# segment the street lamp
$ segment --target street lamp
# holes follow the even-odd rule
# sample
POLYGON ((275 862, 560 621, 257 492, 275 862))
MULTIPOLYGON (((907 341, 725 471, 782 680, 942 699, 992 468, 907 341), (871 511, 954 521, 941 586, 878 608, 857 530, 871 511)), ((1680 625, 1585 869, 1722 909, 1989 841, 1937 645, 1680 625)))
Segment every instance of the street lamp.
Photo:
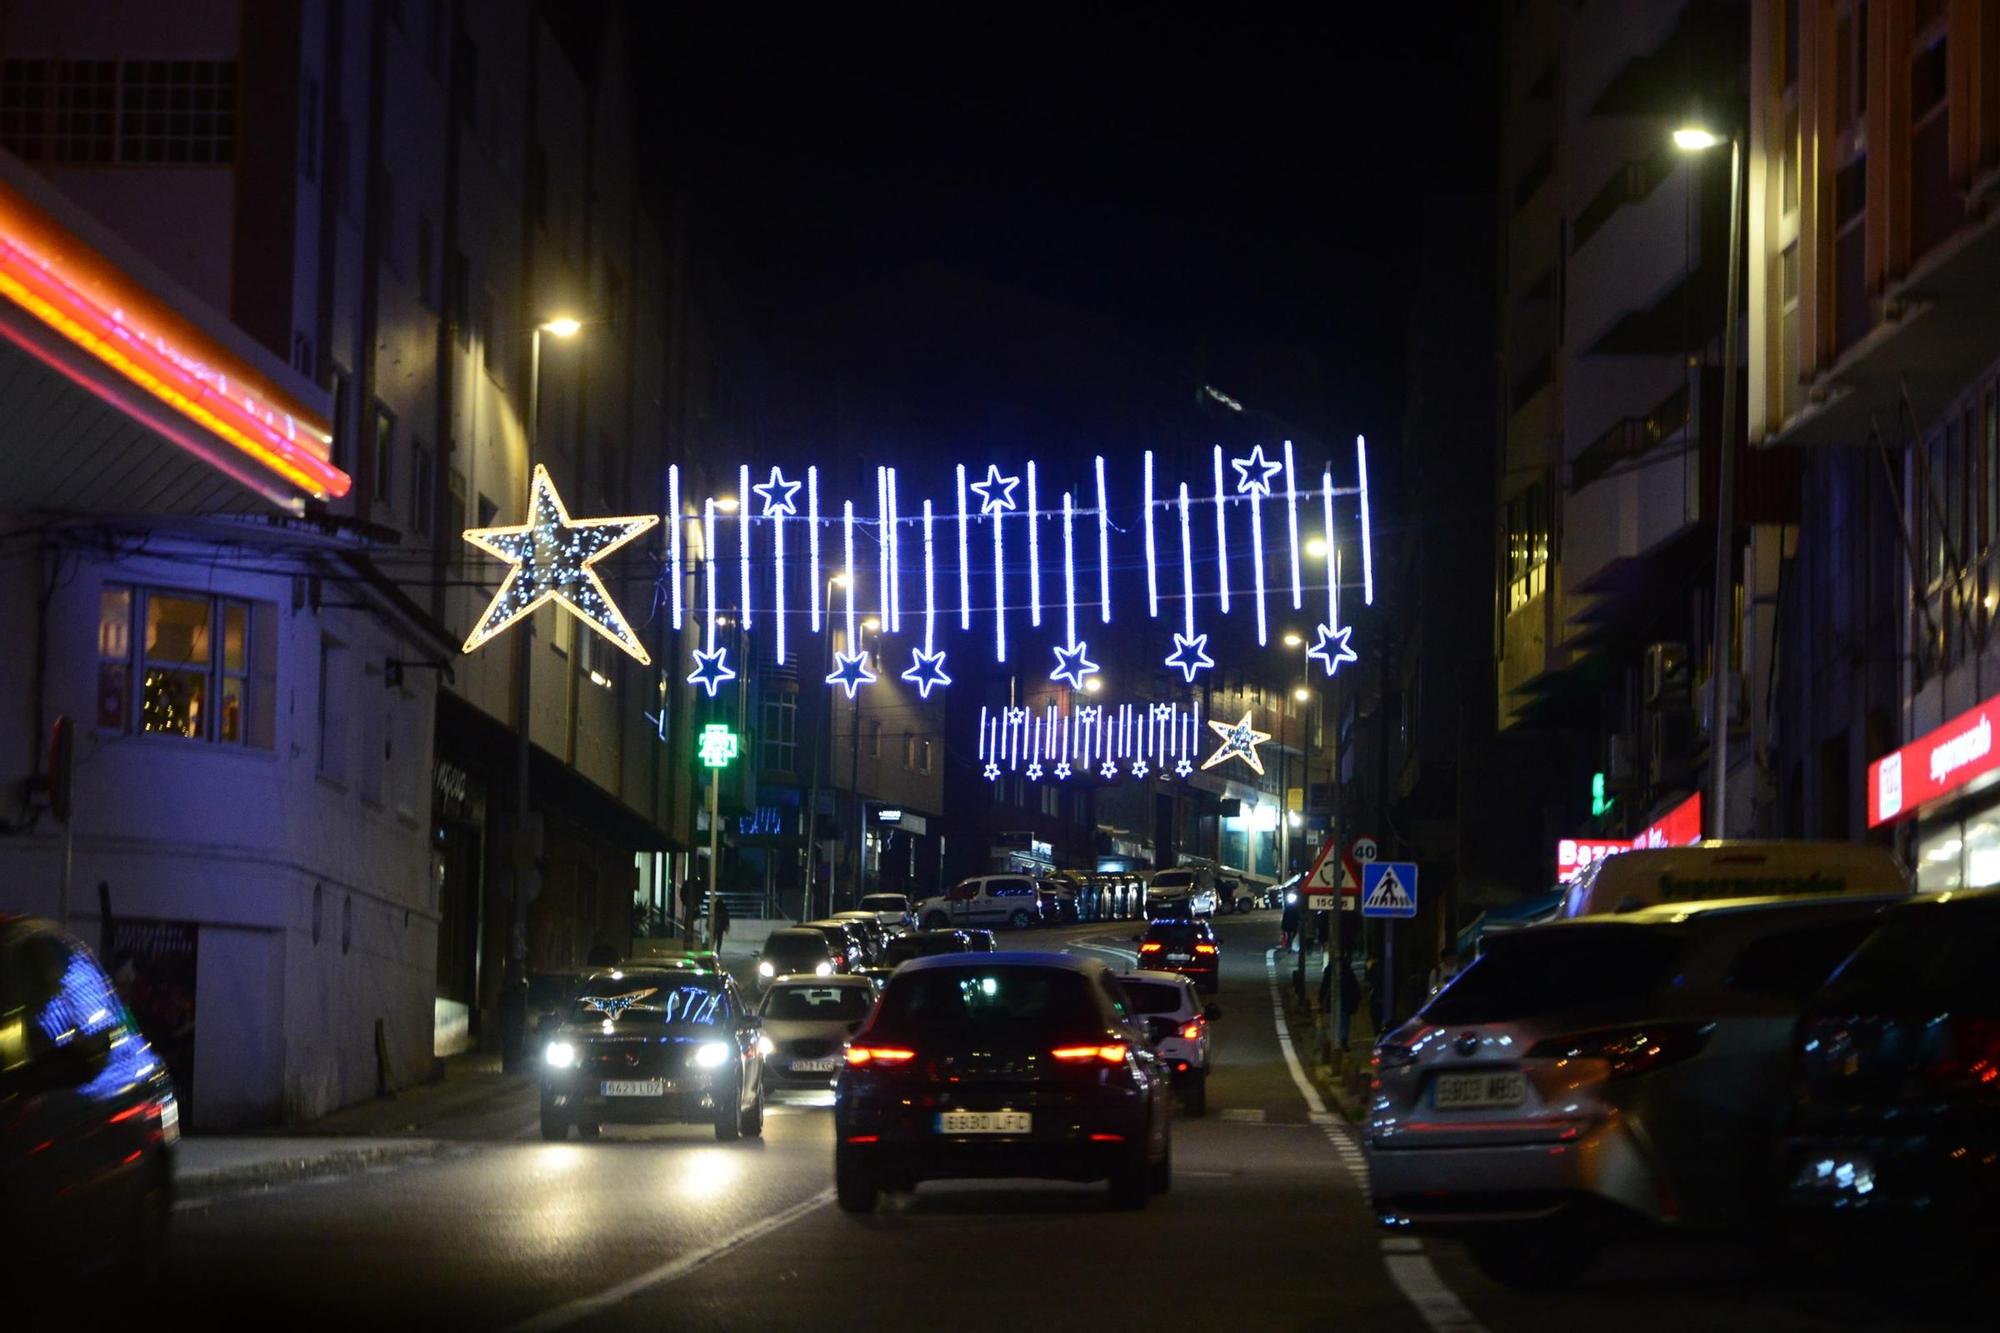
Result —
POLYGON ((1720 840, 1726 832, 1727 737, 1727 664, 1732 633, 1733 593, 1734 475, 1733 433, 1738 357, 1738 294, 1741 253, 1742 131, 1733 129, 1726 139, 1704 127, 1692 125, 1676 129, 1671 137, 1678 150, 1698 153, 1728 143, 1730 150, 1730 183, 1721 418, 1718 446, 1716 502, 1716 545, 1710 691, 1710 770, 1706 835, 1720 840))
POLYGON ((1315 559, 1322 559, 1326 557, 1328 549, 1325 539, 1320 536, 1312 536, 1305 542, 1304 550, 1306 555, 1315 559))
POLYGON ((1296 632, 1288 631, 1283 637, 1283 641, 1286 646, 1295 648, 1301 646, 1304 641, 1302 636, 1296 632))
POLYGON ((716 498, 715 507, 718 512, 726 514, 735 514, 740 506, 737 497, 728 496, 716 498))
POLYGON ((1095 695, 1102 690, 1102 681, 1094 674, 1085 678, 1083 688, 1086 693, 1095 695))

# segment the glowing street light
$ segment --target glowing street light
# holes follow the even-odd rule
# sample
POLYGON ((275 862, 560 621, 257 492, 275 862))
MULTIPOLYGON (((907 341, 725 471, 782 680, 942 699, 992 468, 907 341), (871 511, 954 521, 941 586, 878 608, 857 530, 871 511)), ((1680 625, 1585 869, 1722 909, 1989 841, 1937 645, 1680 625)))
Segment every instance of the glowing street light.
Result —
POLYGON ((576 335, 582 327, 581 320, 567 315, 560 315, 545 321, 539 326, 541 330, 560 338, 567 338, 576 335))
POLYGON ((1304 641, 1301 635, 1294 631, 1287 631, 1283 637, 1283 643, 1288 647, 1300 647, 1304 641))
POLYGON ((726 514, 735 514, 739 508, 739 502, 737 498, 728 496, 718 498, 715 502, 715 507, 718 512, 726 514))
POLYGON ((1701 151, 1722 145, 1729 140, 1701 126, 1684 126, 1673 131, 1672 140, 1677 149, 1690 152, 1701 151))

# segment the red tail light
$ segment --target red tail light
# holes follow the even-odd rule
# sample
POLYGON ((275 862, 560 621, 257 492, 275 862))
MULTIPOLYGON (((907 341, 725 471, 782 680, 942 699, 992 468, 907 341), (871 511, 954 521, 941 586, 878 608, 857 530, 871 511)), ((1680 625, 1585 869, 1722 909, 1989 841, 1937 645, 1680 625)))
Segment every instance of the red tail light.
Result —
POLYGON ((1054 1059, 1068 1063, 1084 1063, 1096 1060, 1109 1064, 1122 1064, 1128 1052, 1128 1047, 1122 1043, 1099 1045, 1081 1045, 1055 1048, 1050 1053, 1054 1059))
POLYGON ((1700 1052, 1713 1028, 1712 1023, 1663 1023, 1596 1031, 1546 1039, 1527 1051, 1527 1058, 1602 1060, 1608 1064, 1611 1079, 1642 1075, 1700 1052))
POLYGON ((1144 953, 1152 953, 1161 951, 1163 947, 1162 943, 1157 941, 1147 941, 1140 944, 1139 952, 1144 953))
POLYGON ((1217 946, 1212 944, 1204 943, 1197 943, 1194 947, 1196 954, 1215 955, 1218 951, 1217 946))
POLYGON ((1931 1067, 1930 1076, 1933 1085, 1945 1090, 2000 1090, 2000 1020, 1975 1017, 1952 1017, 1944 1026, 1941 1058, 1931 1067))
POLYGON ((1181 1030, 1181 1037, 1188 1041, 1197 1041, 1201 1038, 1203 1025, 1200 1020, 1186 1024, 1181 1030))
POLYGON ((849 1066, 882 1065, 901 1065, 913 1059, 916 1053, 911 1049, 880 1046, 849 1046, 846 1056, 849 1066))
POLYGON ((846 956, 842 953, 836 953, 832 955, 832 963, 835 968, 840 968, 846 966, 846 956))

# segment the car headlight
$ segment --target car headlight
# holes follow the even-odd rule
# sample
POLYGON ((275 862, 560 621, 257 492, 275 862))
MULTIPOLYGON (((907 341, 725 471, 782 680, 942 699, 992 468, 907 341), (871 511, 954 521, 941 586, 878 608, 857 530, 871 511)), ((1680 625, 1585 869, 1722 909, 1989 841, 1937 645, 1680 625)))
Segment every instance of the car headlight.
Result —
POLYGON ((712 1069, 720 1067, 730 1059, 731 1049, 728 1043, 717 1041, 704 1043, 694 1051, 692 1062, 697 1068, 712 1069))
POLYGON ((545 1047, 544 1056, 545 1064, 552 1068, 567 1068, 576 1065, 577 1055, 574 1045, 568 1042, 560 1041, 550 1043, 545 1047))
POLYGON ((821 962, 815 966, 815 975, 822 977, 832 975, 833 971, 833 965, 829 962, 821 962))
POLYGON ((1294 891, 1288 891, 1285 896, 1285 900, 1287 904, 1295 904, 1298 900, 1298 894, 1294 891))
POLYGON ((760 1035, 757 1042, 757 1048, 760 1055, 766 1057, 772 1056, 775 1052, 775 1045, 768 1036, 760 1035))
POLYGON ((769 961, 761 961, 758 965, 758 975, 768 978, 776 976, 776 967, 769 961))

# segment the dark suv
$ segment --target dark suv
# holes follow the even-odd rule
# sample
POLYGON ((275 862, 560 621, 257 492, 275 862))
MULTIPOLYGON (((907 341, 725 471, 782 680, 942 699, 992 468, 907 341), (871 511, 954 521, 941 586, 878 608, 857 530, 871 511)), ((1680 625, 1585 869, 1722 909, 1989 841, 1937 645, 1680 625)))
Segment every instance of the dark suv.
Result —
POLYGON ((1211 925, 1206 920, 1174 919, 1156 919, 1150 923, 1144 934, 1136 938, 1139 948, 1139 966, 1144 969, 1177 972, 1186 976, 1204 993, 1215 994, 1219 984, 1219 945, 1211 925))

